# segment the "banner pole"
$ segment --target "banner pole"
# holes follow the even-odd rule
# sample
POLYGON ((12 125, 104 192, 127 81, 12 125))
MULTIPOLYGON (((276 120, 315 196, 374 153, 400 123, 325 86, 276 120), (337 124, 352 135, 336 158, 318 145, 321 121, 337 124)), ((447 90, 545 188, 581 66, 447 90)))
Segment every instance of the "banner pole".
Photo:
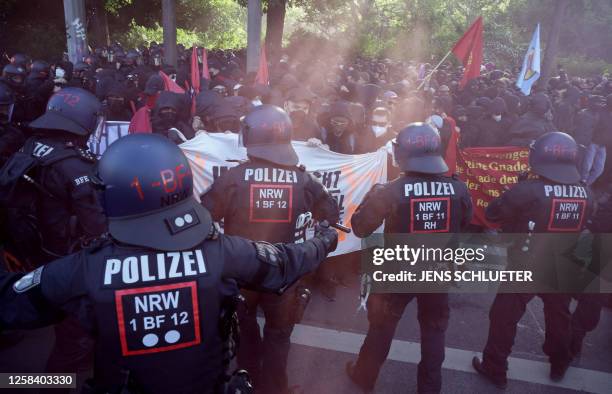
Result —
POLYGON ((433 74, 439 67, 447 58, 451 53, 453 51, 449 50, 445 56, 442 59, 430 72, 423 80, 419 86, 418 85, 417 91, 420 90, 427 80, 430 79, 433 74))

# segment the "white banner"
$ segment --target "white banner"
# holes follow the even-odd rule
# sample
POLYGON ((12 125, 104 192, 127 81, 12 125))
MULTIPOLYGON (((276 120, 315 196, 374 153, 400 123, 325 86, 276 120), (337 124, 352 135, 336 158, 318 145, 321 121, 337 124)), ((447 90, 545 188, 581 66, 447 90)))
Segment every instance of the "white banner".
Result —
POLYGON ((128 130, 130 122, 116 121, 107 121, 100 124, 98 128, 91 136, 88 142, 89 150, 94 154, 99 157, 104 153, 108 146, 120 138, 128 135, 128 130))
MULTIPOLYGON (((304 165, 308 171, 314 174, 326 186, 328 190, 338 201, 341 211, 341 223, 350 228, 350 218, 366 194, 375 183, 386 183, 387 159, 387 151, 383 149, 373 153, 358 155, 346 155, 333 152, 320 147, 310 147, 304 142, 295 141, 293 145, 300 159, 300 164, 304 165)), ((210 186, 214 179, 229 168, 239 163, 227 160, 246 160, 246 149, 239 146, 238 135, 199 132, 196 137, 180 145, 190 162, 194 176, 194 191, 198 196, 204 193, 210 186)), ((353 234, 339 232, 340 237, 338 248, 332 255, 344 254, 361 249, 360 240, 353 234)))

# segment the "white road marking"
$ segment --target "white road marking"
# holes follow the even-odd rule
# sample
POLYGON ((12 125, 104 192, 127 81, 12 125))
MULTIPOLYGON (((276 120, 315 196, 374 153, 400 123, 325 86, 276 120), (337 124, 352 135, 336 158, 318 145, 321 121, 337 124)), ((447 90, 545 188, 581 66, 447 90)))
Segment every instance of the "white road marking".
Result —
MULTIPOLYGON (((559 382, 554 382, 549 379, 549 363, 545 362, 509 357, 508 379, 580 391, 607 394, 612 393, 612 373, 573 367, 569 368, 563 381, 559 382)), ((358 354, 366 335, 362 334, 301 324, 297 324, 291 337, 291 343, 317 348, 354 354, 358 354)), ((471 351, 447 347, 443 368, 463 372, 476 373, 471 364, 472 357, 481 354, 471 351)), ((398 340, 393 340, 388 359, 403 362, 417 364, 420 360, 420 343, 398 340)), ((257 318, 263 326, 264 318, 257 318)))

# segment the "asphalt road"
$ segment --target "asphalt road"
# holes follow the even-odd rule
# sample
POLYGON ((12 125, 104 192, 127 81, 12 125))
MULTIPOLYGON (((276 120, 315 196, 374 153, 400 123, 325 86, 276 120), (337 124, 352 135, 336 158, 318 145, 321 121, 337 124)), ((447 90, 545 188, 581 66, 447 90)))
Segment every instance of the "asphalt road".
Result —
MULTIPOLYGON (((329 394, 358 393, 344 373, 345 362, 355 359, 367 328, 366 312, 357 312, 359 287, 357 277, 350 277, 348 287, 338 286, 336 301, 330 302, 316 290, 301 323, 294 332, 288 370, 291 385, 298 385, 304 393, 329 394)), ((556 384, 548 379, 548 362, 541 350, 545 326, 541 301, 536 298, 530 304, 519 326, 510 364, 508 393, 551 393, 590 392, 612 393, 612 310, 604 308, 599 326, 587 336, 581 358, 574 361, 564 381, 556 384)), ((451 315, 446 337, 447 352, 443 372, 443 393, 496 393, 500 392, 474 372, 470 365, 471 357, 481 351, 485 343, 488 329, 488 311, 493 299, 493 294, 452 294, 451 299, 451 315)), ((376 386, 375 393, 416 393, 416 364, 419 358, 419 330, 416 318, 416 304, 414 300, 407 308, 397 330, 390 357, 383 367, 376 386)), ((0 372, 42 372, 54 338, 52 330, 48 328, 28 332, 18 346, 0 349, 0 372)), ((36 390, 19 390, 18 393, 34 393, 36 390)))

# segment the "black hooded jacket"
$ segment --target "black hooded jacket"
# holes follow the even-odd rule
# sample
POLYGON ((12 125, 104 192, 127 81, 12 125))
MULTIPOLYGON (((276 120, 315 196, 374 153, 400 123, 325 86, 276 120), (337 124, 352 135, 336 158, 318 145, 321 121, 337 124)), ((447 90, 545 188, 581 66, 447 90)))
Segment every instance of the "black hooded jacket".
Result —
POLYGON ((175 134, 169 130, 175 128, 179 130, 187 139, 191 139, 195 136, 195 132, 191 126, 187 123, 188 117, 189 100, 186 95, 166 91, 162 91, 159 96, 152 112, 151 121, 153 132, 163 135, 169 138, 174 142, 178 144, 184 142, 175 134), (176 112, 176 117, 173 119, 164 119, 160 114, 160 110, 164 108, 173 108, 176 112))

